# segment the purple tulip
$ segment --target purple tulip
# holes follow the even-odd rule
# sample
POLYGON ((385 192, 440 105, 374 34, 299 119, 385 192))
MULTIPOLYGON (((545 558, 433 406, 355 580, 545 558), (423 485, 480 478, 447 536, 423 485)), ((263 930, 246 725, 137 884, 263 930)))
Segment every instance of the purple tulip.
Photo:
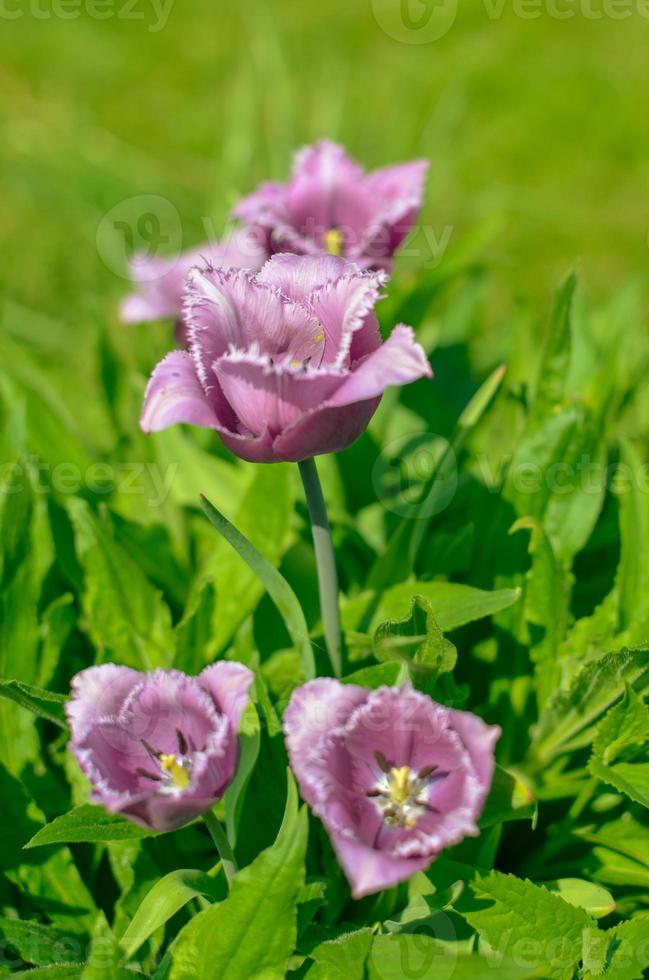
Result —
POLYGON ((185 316, 190 336, 190 352, 171 352, 155 369, 147 389, 141 423, 144 432, 156 431, 180 422, 216 429, 227 446, 240 457, 255 462, 299 461, 321 453, 340 451, 356 439, 367 426, 387 386, 404 384, 432 374, 426 355, 409 327, 399 325, 382 345, 374 309, 385 275, 363 271, 339 258, 277 255, 257 274, 237 270, 193 269, 188 276, 185 316))
POLYGON ((222 796, 236 772, 239 754, 238 728, 254 675, 239 663, 221 661, 206 668, 197 678, 174 670, 160 670, 147 675, 123 666, 107 664, 81 671, 72 681, 72 696, 65 709, 72 734, 71 748, 92 786, 92 800, 140 825, 163 831, 176 829, 204 813, 222 796))
POLYGON ((390 269, 392 257, 414 225, 420 211, 428 161, 419 160, 367 173, 347 155, 344 148, 324 139, 310 147, 305 147, 296 154, 292 176, 288 183, 264 183, 254 193, 243 199, 234 211, 235 216, 265 233, 268 252, 293 252, 299 254, 320 254, 324 252, 345 257, 363 266, 390 269))
POLYGON ((259 270, 269 256, 259 234, 252 229, 237 229, 222 243, 209 243, 185 252, 174 258, 164 259, 149 256, 144 254, 136 255, 131 262, 130 272, 137 289, 124 300, 120 313, 122 321, 126 323, 137 323, 157 319, 181 317, 182 301, 185 280, 190 268, 200 264, 259 270))
POLYGON ((478 833, 477 820, 483 808, 494 772, 494 746, 501 729, 488 726, 474 714, 445 708, 408 686, 401 689, 383 687, 374 691, 328 679, 317 679, 296 690, 286 711, 284 725, 290 760, 302 795, 326 827, 339 860, 357 899, 390 887, 427 868, 442 850, 478 833))

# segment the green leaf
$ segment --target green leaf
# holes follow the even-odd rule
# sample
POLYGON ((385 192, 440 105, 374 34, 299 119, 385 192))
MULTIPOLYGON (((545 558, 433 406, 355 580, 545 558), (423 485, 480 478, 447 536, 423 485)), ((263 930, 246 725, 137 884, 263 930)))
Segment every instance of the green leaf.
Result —
POLYGON ((440 498, 444 498, 447 492, 446 485, 447 478, 457 465, 457 459, 470 433, 474 430, 493 401, 502 383, 506 369, 502 365, 496 368, 471 399, 461 414, 451 441, 446 452, 442 455, 422 492, 417 519, 403 518, 369 574, 368 585, 377 591, 396 581, 400 582, 412 573, 432 518, 438 511, 440 498), (422 517, 422 512, 432 516, 422 517))
POLYGON ((153 933, 168 921, 193 898, 200 896, 212 901, 220 897, 217 881, 199 870, 179 870, 167 874, 157 882, 146 895, 119 943, 127 958, 131 958, 153 933))
POLYGON ((611 893, 602 887, 591 882, 575 878, 565 878, 548 882, 543 882, 543 886, 553 893, 558 895, 568 903, 582 909, 597 919, 602 918, 612 913, 617 906, 611 893))
POLYGON ((132 980, 133 974, 121 965, 122 954, 116 939, 106 920, 105 915, 101 911, 97 918, 93 934, 87 963, 81 975, 81 980, 132 980))
POLYGON ((413 676, 433 679, 445 673, 452 671, 457 661, 457 652, 455 646, 445 638, 435 619, 430 602, 421 596, 414 596, 407 616, 400 620, 382 623, 374 633, 373 642, 375 656, 381 662, 391 661, 406 662, 413 676))
POLYGON ((446 633, 479 619, 492 615, 513 605, 521 597, 520 589, 506 589, 494 591, 487 591, 461 584, 437 581, 428 582, 414 581, 396 585, 379 594, 366 592, 342 604, 341 617, 345 630, 356 630, 371 631, 387 620, 399 620, 407 615, 414 596, 420 596, 430 604, 435 619, 440 629, 446 633))
POLYGON ((597 778, 613 786, 636 802, 649 808, 649 710, 643 700, 631 689, 627 689, 624 698, 607 713, 598 726, 589 765, 590 772, 597 778))
POLYGON ((176 638, 176 652, 174 662, 175 668, 191 675, 197 675, 209 662, 209 648, 213 633, 213 623, 216 598, 214 587, 211 582, 205 582, 198 591, 194 592, 191 597, 182 619, 175 628, 176 638))
POLYGON ((470 885, 477 898, 491 901, 490 905, 479 910, 463 912, 465 919, 498 954, 516 958, 522 947, 527 943, 528 957, 543 966, 543 977, 554 980, 571 980, 581 956, 581 943, 583 930, 594 926, 594 920, 582 909, 578 908, 544 888, 509 874, 493 871, 486 875, 478 875, 470 885))
POLYGON ((649 827, 643 825, 629 813, 625 813, 617 820, 606 823, 596 828, 585 827, 575 831, 576 835, 590 842, 619 852, 646 865, 649 870, 649 827))
POLYGON ((619 600, 619 629, 629 631, 628 643, 633 643, 636 636, 642 643, 648 634, 649 622, 649 564, 646 559, 649 548, 649 503, 645 489, 645 462, 628 441, 622 441, 620 455, 620 472, 614 486, 619 504, 621 551, 616 583, 619 600), (624 483, 620 477, 625 468, 631 479, 624 483))
POLYGON ((414 933, 397 933, 375 936, 367 962, 367 980, 403 980, 407 978, 424 978, 434 980, 515 980, 540 975, 531 969, 519 966, 499 954, 496 962, 476 954, 458 952, 451 940, 454 928, 449 917, 445 917, 438 929, 450 938, 448 942, 437 941, 433 922, 429 930, 423 926, 414 933))
POLYGON ((154 835, 153 831, 137 826, 119 815, 110 814, 101 807, 88 805, 82 805, 55 819, 38 831, 25 846, 26 849, 52 844, 91 842, 100 842, 137 839, 154 835))
POLYGON ((365 974, 365 965, 372 941, 373 934, 371 929, 365 928, 358 931, 339 936, 335 939, 321 943, 309 954, 315 965, 308 972, 309 980, 364 980, 365 974))
POLYGON ((252 863, 235 876, 228 899, 200 913, 181 931, 168 952, 168 970, 163 963, 163 975, 170 980, 245 980, 273 980, 285 976, 289 959, 294 950, 297 932, 297 905, 304 882, 304 866, 307 838, 307 810, 297 811, 297 793, 294 782, 289 779, 289 791, 284 820, 275 844, 260 854, 252 863))
POLYGON ((35 714, 39 717, 51 722, 62 728, 67 728, 63 706, 67 700, 66 696, 37 688, 17 680, 0 680, 0 697, 12 701, 35 714))
POLYGON ((74 526, 77 556, 84 569, 85 579, 83 605, 91 638, 98 649, 114 660, 132 667, 149 670, 156 667, 169 665, 173 659, 174 641, 170 611, 160 595, 120 545, 114 540, 108 522, 97 519, 87 503, 79 498, 72 498, 66 503, 74 526))
MULTIPOLYGON (((289 540, 293 509, 292 474, 289 464, 255 467, 253 480, 243 496, 237 495, 234 499, 240 502, 231 523, 242 538, 273 567, 278 567, 289 540)), ((266 587, 258 572, 218 527, 224 540, 214 538, 205 526, 205 538, 209 548, 206 559, 199 567, 200 577, 215 580, 218 598, 218 610, 214 620, 214 654, 224 650, 242 623, 256 608, 266 587)), ((214 510, 221 517, 222 509, 218 505, 214 510)), ((203 494, 209 500, 209 494, 203 494)))
POLYGON ((405 665, 401 663, 389 662, 364 668, 342 678, 341 682, 345 684, 354 684, 372 690, 385 686, 402 686, 408 679, 408 671, 405 665))
POLYGON ((572 309, 577 282, 576 274, 572 273, 566 279, 558 291, 553 312, 547 332, 545 336, 538 371, 532 419, 546 416, 566 396, 566 385, 572 352, 571 319, 572 309))
POLYGON ((479 822, 480 829, 484 829, 505 822, 526 819, 535 820, 538 808, 531 791, 521 778, 514 773, 497 765, 495 771, 489 795, 479 822))
POLYGON ((552 411, 536 426, 530 427, 519 443, 510 464, 502 498, 511 504, 519 518, 529 517, 544 528, 557 559, 567 565, 586 544, 592 532, 604 500, 605 482, 601 477, 606 461, 606 447, 599 422, 593 418, 592 412, 582 401, 572 401, 552 411), (584 460, 588 461, 593 473, 583 472, 584 460))
POLYGON ((312 679, 315 675, 315 664, 307 626, 302 609, 294 592, 278 570, 272 566, 240 532, 204 498, 200 498, 203 508, 210 522, 247 564, 259 579, 277 607, 284 621, 292 640, 300 651, 305 680, 312 679))
POLYGON ((620 695, 627 684, 634 684, 649 671, 649 648, 624 649, 605 654, 598 659, 587 664, 575 677, 567 688, 557 692, 548 702, 533 733, 535 753, 539 760, 546 761, 567 748, 577 748, 588 744, 591 740, 590 726, 620 695))
POLYGON ((27 980, 79 980, 82 976, 84 968, 84 963, 71 963, 69 964, 53 965, 22 971, 12 974, 12 976, 25 976, 27 980))
POLYGON ((38 687, 45 688, 52 682, 66 643, 76 624, 76 611, 74 605, 74 596, 69 593, 65 593, 51 603, 45 611, 43 621, 44 637, 42 651, 38 667, 37 681, 38 687))
POLYGON ((557 687, 560 676, 560 666, 557 660, 557 651, 566 634, 570 619, 570 598, 572 577, 555 557, 551 542, 540 525, 531 519, 522 518, 515 523, 510 533, 525 529, 531 531, 529 548, 532 564, 527 574, 524 601, 524 612, 529 631, 530 658, 535 663, 537 684, 537 701, 540 710, 557 687))
POLYGON ((643 980, 649 967, 649 914, 645 912, 598 935, 594 955, 590 957, 588 970, 584 972, 584 980, 592 980, 603 977, 607 980, 643 980))
POLYGON ((242 716, 239 734, 239 759, 235 775, 224 796, 227 836, 232 846, 236 847, 241 812, 245 799, 247 787, 260 751, 260 722, 255 703, 249 702, 242 716))
POLYGON ((220 509, 228 508, 233 500, 239 500, 245 492, 254 472, 254 468, 234 464, 200 448, 192 435, 177 427, 170 427, 151 436, 157 459, 163 473, 172 470, 174 475, 170 485, 171 498, 180 506, 195 506, 199 492, 215 500, 220 509))
POLYGON ((0 918, 0 936, 6 945, 13 947, 24 962, 38 966, 45 966, 68 961, 76 955, 83 956, 83 950, 80 943, 62 931, 35 921, 29 921, 18 919, 0 918))

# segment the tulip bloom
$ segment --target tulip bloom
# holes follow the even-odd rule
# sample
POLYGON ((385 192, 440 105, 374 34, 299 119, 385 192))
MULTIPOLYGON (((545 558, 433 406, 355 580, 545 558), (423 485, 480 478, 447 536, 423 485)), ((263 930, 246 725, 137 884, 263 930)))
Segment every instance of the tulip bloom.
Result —
POLYGON ((390 269, 392 257, 414 225, 420 212, 428 161, 418 160, 367 173, 347 155, 343 148, 325 139, 297 152, 292 177, 287 184, 270 182, 262 184, 257 191, 243 199, 234 211, 234 215, 265 234, 268 252, 293 252, 299 254, 320 254, 324 252, 345 257, 363 266, 390 269))
POLYGON ((72 734, 71 749, 92 786, 92 800, 114 813, 121 813, 137 824, 161 831, 176 829, 204 813, 222 796, 235 775, 239 754, 239 725, 254 675, 239 663, 221 661, 206 668, 197 678, 174 670, 161 670, 146 675, 126 667, 107 664, 81 671, 72 681, 72 697, 65 707, 72 734))
POLYGON ((388 385, 401 385, 432 374, 425 354, 409 327, 398 325, 382 344, 374 309, 385 274, 363 272, 340 258, 277 255, 255 275, 245 271, 208 268, 191 270, 187 281, 185 317, 190 337, 190 351, 170 353, 155 369, 147 389, 141 423, 144 432, 156 431, 178 422, 216 429, 227 447, 243 459, 259 462, 300 461, 321 453, 340 451, 364 431, 388 385))
POLYGON ((325 826, 356 899, 391 887, 429 866, 442 850, 478 833, 476 822, 485 802, 494 771, 494 745, 501 732, 471 713, 449 709, 407 686, 402 689, 384 688, 374 691, 328 679, 317 679, 294 691, 283 721, 290 761, 302 795, 325 826))
POLYGON ((165 318, 179 318, 182 313, 182 300, 185 280, 190 268, 201 264, 258 270, 268 258, 268 254, 258 234, 250 229, 238 229, 224 242, 215 244, 209 243, 187 251, 174 258, 157 258, 141 254, 134 257, 130 265, 131 277, 137 288, 123 302, 120 313, 122 321, 126 323, 136 323, 165 318))

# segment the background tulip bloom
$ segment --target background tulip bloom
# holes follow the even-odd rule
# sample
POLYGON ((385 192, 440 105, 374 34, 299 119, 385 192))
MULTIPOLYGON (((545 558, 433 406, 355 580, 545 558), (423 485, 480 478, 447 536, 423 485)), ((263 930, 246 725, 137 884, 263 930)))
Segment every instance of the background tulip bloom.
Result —
POLYGON ((285 713, 284 726, 291 765, 299 783, 301 794, 324 824, 356 899, 390 887, 427 868, 442 850, 479 831, 476 824, 490 787, 494 769, 494 746, 500 734, 499 727, 491 727, 471 713, 448 709, 409 687, 368 690, 329 679, 317 679, 296 690, 285 713))
POLYGON ((258 273, 208 268, 192 270, 188 277, 185 312, 190 338, 190 351, 170 353, 155 369, 147 389, 141 423, 145 431, 156 431, 176 423, 186 423, 217 429, 227 447, 246 460, 261 462, 296 461, 345 448, 363 432, 388 386, 405 384, 432 373, 425 354, 410 328, 400 324, 382 345, 374 308, 385 275, 365 272, 339 258, 277 255, 258 273))
POLYGON ((235 774, 239 753, 238 728, 254 675, 241 664, 222 661, 208 667, 196 678, 177 671, 159 670, 146 675, 126 667, 108 664, 84 670, 73 679, 71 699, 65 708, 72 733, 71 748, 92 786, 92 800, 114 813, 119 812, 136 823, 161 831, 176 829, 204 813, 222 796, 235 774))
POLYGON ((367 173, 337 144, 324 140, 298 151, 295 157, 292 177, 288 183, 265 183, 255 192, 243 199, 234 211, 234 215, 265 233, 267 247, 271 253, 291 251, 300 254, 328 253, 347 257, 360 265, 389 269, 392 257, 414 225, 420 211, 428 161, 418 160, 367 173))
POLYGON ((131 276, 137 289, 124 300, 120 311, 121 319, 126 323, 136 323, 159 319, 180 317, 182 313, 182 300, 185 281, 188 272, 193 266, 209 264, 217 266, 257 270, 263 265, 269 255, 259 235, 250 229, 237 229, 222 243, 209 243, 185 252, 174 258, 157 258, 142 254, 135 256, 130 265, 131 276))

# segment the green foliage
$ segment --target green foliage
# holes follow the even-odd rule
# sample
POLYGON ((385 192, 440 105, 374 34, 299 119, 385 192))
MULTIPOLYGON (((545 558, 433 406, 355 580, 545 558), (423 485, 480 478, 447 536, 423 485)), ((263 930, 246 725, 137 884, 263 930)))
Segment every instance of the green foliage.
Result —
POLYGON ((645 23, 635 9, 629 19, 523 20, 507 7, 488 27, 482 4, 459 4, 454 28, 432 44, 403 44, 380 28, 380 9, 400 5, 255 1, 218 10, 199 0, 172 10, 165 30, 117 15, 98 24, 81 3, 78 18, 5 18, 0 36, 8 124, 3 127, 3 182, 0 425, 0 832, 2 976, 58 977, 367 977, 640 979, 649 967, 648 688, 649 684, 649 518, 646 467, 649 396, 645 297, 639 284, 618 285, 646 263, 646 221, 633 177, 647 151, 645 23), (410 681, 445 704, 474 711, 503 730, 494 780, 475 839, 465 840, 397 890, 354 903, 318 819, 297 814, 294 787, 287 789, 281 717, 291 691, 306 677, 327 672, 311 539, 296 467, 247 465, 227 454, 213 433, 177 428, 145 437, 136 426, 146 379, 156 359, 173 345, 171 323, 124 329, 116 313, 127 287, 124 242, 101 219, 120 203, 155 190, 179 211, 183 248, 219 235, 231 203, 259 179, 284 177, 292 147, 325 134, 348 141, 355 155, 375 166, 417 155, 435 160, 421 227, 399 258, 378 318, 385 335, 398 320, 412 324, 431 358, 436 381, 389 392, 363 438, 338 457, 319 460, 336 545, 345 643, 343 681, 371 689, 410 681), (255 695, 242 720, 240 767, 218 810, 241 868, 229 897, 212 845, 200 822, 173 834, 155 835, 87 803, 88 786, 66 749, 65 702, 75 672, 111 660, 145 670, 161 666, 197 673, 218 658, 241 660, 256 672, 255 695), (544 332, 541 321, 549 290, 579 254, 585 288, 565 279, 544 332), (427 254, 445 228, 453 231, 444 254, 427 254))
POLYGON ((298 813, 296 785, 290 780, 285 818, 275 844, 260 854, 251 865, 236 875, 229 898, 197 915, 180 933, 169 950, 169 965, 161 967, 161 975, 172 980, 187 980, 197 976, 222 980, 247 980, 252 976, 271 979, 283 975, 294 947, 297 931, 297 903, 304 880, 304 861, 307 839, 307 819, 305 809, 298 813), (222 941, 215 945, 214 936, 220 936, 222 941))

